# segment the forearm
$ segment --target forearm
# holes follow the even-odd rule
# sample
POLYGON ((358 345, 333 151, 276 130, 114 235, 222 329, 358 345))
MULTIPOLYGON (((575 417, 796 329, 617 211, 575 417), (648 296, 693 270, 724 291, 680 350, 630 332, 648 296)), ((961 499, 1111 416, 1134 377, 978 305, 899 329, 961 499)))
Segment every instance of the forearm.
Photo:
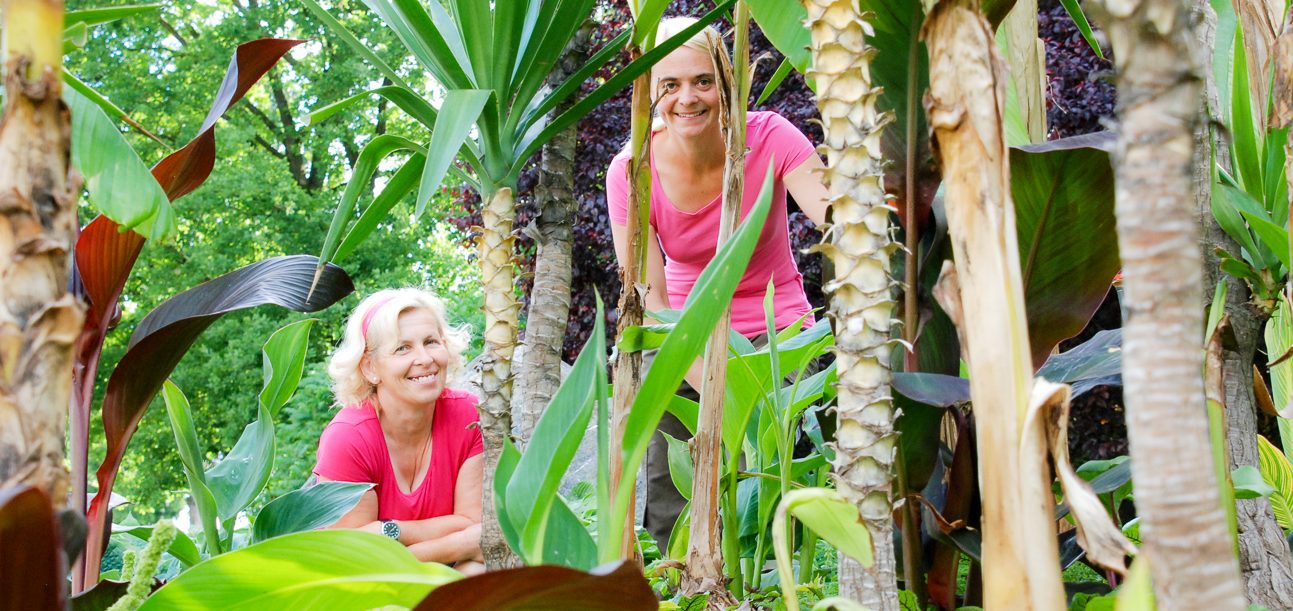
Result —
POLYGON ((437 538, 426 540, 410 545, 409 550, 422 562, 437 562, 446 564, 470 560, 484 561, 480 547, 480 528, 477 523, 467 528, 437 538))
MULTIPOLYGON (((478 523, 465 516, 451 514, 449 515, 420 520, 395 520, 400 528, 400 543, 409 546, 426 541, 438 539, 464 530, 478 523)), ((365 531, 382 534, 382 521, 374 521, 357 528, 365 531)))

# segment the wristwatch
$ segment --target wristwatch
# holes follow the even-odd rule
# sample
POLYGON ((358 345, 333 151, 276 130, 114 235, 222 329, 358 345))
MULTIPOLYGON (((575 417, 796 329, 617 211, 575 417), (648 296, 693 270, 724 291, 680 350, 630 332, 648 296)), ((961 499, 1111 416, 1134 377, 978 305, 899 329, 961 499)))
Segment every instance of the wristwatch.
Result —
POLYGON ((382 534, 396 541, 400 541, 401 529, 397 522, 390 520, 381 520, 382 528, 382 534))

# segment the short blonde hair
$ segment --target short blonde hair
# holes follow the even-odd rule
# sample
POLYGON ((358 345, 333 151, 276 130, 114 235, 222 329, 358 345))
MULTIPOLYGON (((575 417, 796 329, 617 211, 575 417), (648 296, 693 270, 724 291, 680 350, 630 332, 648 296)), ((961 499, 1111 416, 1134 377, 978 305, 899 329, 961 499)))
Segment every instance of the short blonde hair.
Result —
POLYGON ((424 310, 430 313, 440 328, 449 356, 446 382, 454 380, 462 367, 462 353, 470 343, 470 334, 466 327, 446 324, 444 302, 432 292, 416 288, 402 288, 378 291, 362 301, 351 314, 346 324, 342 341, 331 357, 328 369, 337 406, 358 405, 374 394, 375 386, 369 383, 360 370, 362 359, 371 349, 392 343, 398 336, 398 316, 408 310, 424 310))

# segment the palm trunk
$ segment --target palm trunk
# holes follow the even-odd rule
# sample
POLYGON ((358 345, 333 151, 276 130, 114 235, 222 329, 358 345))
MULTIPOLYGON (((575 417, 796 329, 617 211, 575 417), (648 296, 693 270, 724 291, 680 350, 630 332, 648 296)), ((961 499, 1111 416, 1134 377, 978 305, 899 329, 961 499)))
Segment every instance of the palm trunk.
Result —
POLYGON ((1062 609, 1064 600, 1052 514, 1051 481, 1037 465, 1021 465, 1022 424, 1032 388, 1032 372, 1013 208, 1009 185, 1008 151, 1003 126, 1006 69, 997 54, 993 32, 974 0, 943 0, 931 9, 922 30, 930 56, 930 87, 925 104, 944 172, 947 215, 962 298, 958 299, 963 318, 959 328, 970 372, 971 392, 977 425, 983 512, 984 607, 990 609, 1062 609))
MULTIPOLYGON (((577 204, 574 193, 574 161, 577 139, 577 125, 551 139, 542 149, 539 179, 534 195, 540 211, 537 221, 537 231, 533 236, 537 244, 533 289, 527 319, 525 366, 518 372, 516 393, 520 401, 521 424, 520 435, 523 441, 528 441, 539 419, 561 382, 562 354, 571 301, 573 223, 577 204)), ((561 83, 586 60, 588 39, 592 30, 586 25, 575 36, 558 66, 549 78, 550 83, 561 83)), ((552 113, 555 117, 570 106, 566 102, 552 113)))
MULTIPOLYGON (((1188 6, 1183 0, 1143 0, 1137 3, 1103 2, 1099 7, 1116 53, 1119 96, 1119 140, 1115 156, 1117 184, 1117 228, 1123 267, 1125 305, 1123 373, 1133 477, 1142 529, 1143 551, 1149 558, 1159 608, 1243 609, 1245 602, 1210 453, 1199 449, 1210 446, 1203 380, 1204 355, 1198 342, 1203 324, 1202 298, 1203 268, 1198 242, 1200 232, 1193 218, 1194 195, 1191 172, 1203 90, 1199 66, 1193 54, 1188 6)), ((1246 366, 1231 375, 1247 376, 1246 366)))
POLYGON ((80 187, 69 175, 70 131, 69 113, 61 100, 62 0, 9 0, 4 3, 5 35, 5 105, 0 127, 0 239, 0 489, 25 483, 42 489, 58 508, 66 505, 69 474, 64 464, 63 444, 71 387, 75 344, 84 319, 84 306, 67 291, 72 249, 78 226, 76 206, 80 187))
MULTIPOLYGON (((650 77, 649 72, 634 80, 631 101, 631 159, 628 165, 629 194, 627 204, 628 259, 621 263, 621 296, 618 304, 617 341, 629 327, 642 325, 644 316, 644 299, 646 288, 644 274, 647 220, 651 198, 650 148, 651 110, 650 77)), ((622 450, 628 415, 642 382, 642 354, 638 352, 619 352, 614 365, 613 378, 614 383, 610 443, 610 494, 613 499, 621 485, 635 486, 636 473, 622 474, 622 450)), ((634 503, 630 502, 618 558, 629 558, 632 552, 634 503)), ((607 562, 614 560, 603 553, 601 560, 607 562)), ((641 49, 635 49, 634 60, 641 55, 641 49)), ((666 287, 654 287, 663 292, 666 287)))
MULTIPOLYGON (((687 594, 709 593, 708 609, 724 609, 735 602, 724 585, 719 506, 720 465, 722 456, 723 409, 731 313, 730 306, 719 319, 708 340, 705 351, 699 414, 692 449, 694 467, 690 515, 690 545, 682 581, 682 591, 687 594)), ((723 197, 717 248, 721 247, 737 229, 744 192, 746 115, 749 81, 749 7, 741 0, 734 7, 734 39, 731 65, 723 65, 722 40, 712 40, 714 69, 723 92, 720 98, 720 124, 726 137, 726 155, 723 183, 723 197)), ((730 558, 729 562, 739 562, 739 558, 730 558)))
POLYGON ((516 557, 505 541, 494 508, 493 479, 504 442, 511 434, 511 404, 512 388, 511 363, 517 336, 517 312, 519 307, 513 291, 513 223, 515 212, 512 188, 502 187, 482 195, 483 230, 478 240, 479 257, 485 293, 485 350, 481 374, 481 387, 484 395, 478 408, 485 449, 485 480, 483 484, 481 547, 489 569, 509 568, 518 564, 516 557))
POLYGON ((897 247, 891 239, 880 148, 880 133, 894 117, 875 110, 879 90, 871 86, 868 69, 874 49, 863 38, 868 28, 852 0, 805 0, 812 37, 813 66, 811 73, 817 84, 817 102, 824 128, 828 170, 825 177, 831 192, 832 223, 822 248, 831 258, 836 278, 826 286, 831 296, 831 315, 835 322, 838 383, 835 479, 838 491, 857 506, 875 544, 875 564, 865 569, 850 559, 840 569, 840 594, 877 611, 899 610, 892 518, 893 476, 897 437, 894 427, 895 414, 890 387, 890 332, 895 305, 891 290, 890 260, 897 247))

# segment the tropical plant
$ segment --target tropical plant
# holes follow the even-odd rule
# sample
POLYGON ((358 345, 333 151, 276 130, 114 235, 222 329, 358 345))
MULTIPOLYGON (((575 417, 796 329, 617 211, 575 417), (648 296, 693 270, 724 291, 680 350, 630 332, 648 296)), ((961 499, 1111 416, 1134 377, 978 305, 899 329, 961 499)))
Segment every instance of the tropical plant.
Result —
POLYGON ((877 610, 897 608, 896 558, 893 547, 892 490, 897 441, 894 423, 896 416, 890 390, 890 336, 895 304, 891 292, 890 260, 899 247, 891 239, 880 142, 893 116, 875 108, 880 91, 869 84, 872 53, 866 34, 870 26, 850 1, 806 1, 808 27, 812 34, 812 69, 825 131, 828 173, 824 174, 832 195, 830 228, 821 248, 830 256, 836 273, 834 281, 826 287, 831 295, 832 315, 838 326, 835 355, 839 382, 835 468, 837 490, 857 509, 875 543, 873 562, 864 569, 856 557, 840 558, 841 595, 877 610))
POLYGON ((4 159, 0 182, 8 201, 0 215, 0 275, 5 279, 0 290, 0 416, 6 423, 0 436, 0 455, 7 456, 0 468, 0 489, 29 484, 40 489, 61 508, 67 493, 67 475, 63 465, 62 441, 77 331, 85 316, 83 307, 68 289, 69 254, 77 232, 77 184, 70 174, 71 125, 60 96, 63 47, 63 7, 61 1, 31 0, 6 3, 4 25, 6 75, 3 120, 0 124, 0 158, 4 159))
MULTIPOLYGON (((366 146, 325 238, 320 261, 338 259, 366 237, 398 198, 418 184, 415 213, 420 214, 456 158, 462 160, 472 172, 452 171, 482 198, 483 227, 478 243, 482 282, 485 286, 485 357, 482 364, 481 385, 484 396, 479 406, 486 449, 486 491, 494 489, 490 482, 511 427, 511 362, 517 334, 517 303, 514 295, 513 248, 514 191, 522 168, 541 147, 718 15, 719 11, 633 63, 555 120, 547 121, 548 112, 571 95, 630 39, 628 31, 596 52, 584 66, 559 87, 543 92, 544 84, 557 59, 594 8, 593 0, 570 3, 510 2, 492 6, 457 0, 446 7, 436 3, 426 7, 383 0, 369 0, 365 3, 393 30, 417 61, 446 92, 438 110, 313 0, 304 4, 393 83, 337 102, 315 113, 313 120, 321 120, 372 94, 385 96, 432 132, 426 147, 396 135, 376 138, 366 146), (382 159, 398 149, 414 153, 380 196, 349 229, 360 187, 382 159)), ((483 550, 490 566, 511 563, 488 492, 484 501, 483 550)))
POLYGON ((1231 549, 1211 455, 1196 449, 1210 445, 1204 400, 1203 355, 1195 338, 1204 321, 1197 302, 1204 275, 1196 225, 1193 220, 1191 179, 1192 143, 1200 105, 1199 69, 1191 53, 1190 10, 1183 1, 1146 1, 1130 9, 1097 3, 1114 48, 1121 98, 1143 101, 1119 106, 1119 145, 1115 154, 1119 248, 1123 262, 1123 285, 1127 312, 1142 312, 1153 304, 1154 317, 1128 315, 1124 325, 1124 383, 1132 466, 1142 533, 1159 606, 1200 605, 1216 608, 1243 608, 1244 598, 1237 563, 1231 549), (1173 63, 1173 69, 1164 73, 1164 62, 1173 63))

